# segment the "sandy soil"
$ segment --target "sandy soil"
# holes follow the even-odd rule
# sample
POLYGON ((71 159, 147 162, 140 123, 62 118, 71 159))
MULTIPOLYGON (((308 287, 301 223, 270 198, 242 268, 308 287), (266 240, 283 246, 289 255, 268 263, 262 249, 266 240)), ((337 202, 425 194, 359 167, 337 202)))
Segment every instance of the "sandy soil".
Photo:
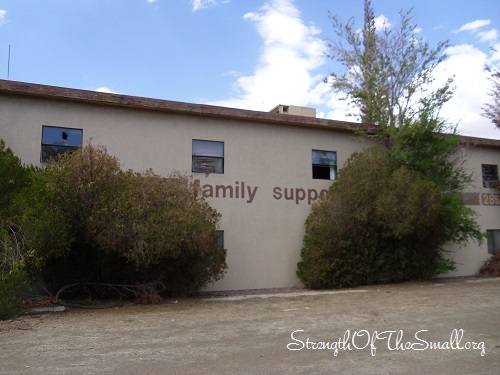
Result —
POLYGON ((155 306, 134 305, 102 310, 85 310, 70 308, 63 312, 24 316, 12 321, 0 322, 0 374, 330 374, 500 374, 500 278, 488 279, 465 279, 368 287, 325 292, 274 290, 272 294, 229 293, 225 296, 202 296, 164 302, 155 306))

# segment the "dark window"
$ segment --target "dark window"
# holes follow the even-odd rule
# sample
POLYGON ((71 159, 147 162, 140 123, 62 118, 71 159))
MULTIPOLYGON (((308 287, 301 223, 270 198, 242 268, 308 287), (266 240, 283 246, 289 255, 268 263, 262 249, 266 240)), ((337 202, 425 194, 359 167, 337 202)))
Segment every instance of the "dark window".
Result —
POLYGON ((218 249, 223 249, 224 247, 224 231, 222 230, 217 230, 218 240, 218 249))
POLYGON ((482 171, 483 187, 487 188, 491 188, 495 186, 493 186, 493 182, 498 181, 498 165, 484 164, 482 164, 482 171))
POLYGON ((81 129, 68 128, 49 126, 43 126, 42 129, 41 156, 41 163, 46 163, 50 157, 56 158, 60 154, 71 151, 77 150, 78 147, 82 145, 83 137, 83 130, 81 129))
POLYGON ((312 175, 313 179, 318 179, 335 180, 337 172, 337 165, 336 152, 330 151, 312 150, 312 175))
POLYGON ((488 253, 493 255, 498 252, 499 254, 500 252, 500 230, 487 230, 487 237, 488 253))
POLYGON ((222 142, 199 140, 192 140, 192 172, 197 173, 215 173, 224 174, 224 143, 222 142))

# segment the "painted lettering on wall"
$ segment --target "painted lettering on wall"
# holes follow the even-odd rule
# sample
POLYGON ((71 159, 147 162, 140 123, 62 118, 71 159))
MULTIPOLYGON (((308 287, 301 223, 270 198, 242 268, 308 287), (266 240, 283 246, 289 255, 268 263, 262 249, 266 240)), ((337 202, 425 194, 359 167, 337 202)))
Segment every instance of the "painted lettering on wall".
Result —
MULTIPOLYGON (((242 199, 249 204, 253 203, 259 190, 259 186, 253 186, 242 181, 235 181, 234 184, 201 184, 199 179, 194 181, 200 188, 202 196, 206 198, 238 199, 242 199)), ((307 189, 299 187, 285 187, 275 186, 270 193, 275 200, 282 200, 294 202, 297 205, 302 202, 306 202, 310 205, 322 195, 327 193, 327 189, 320 190, 309 188, 307 189)))
POLYGON ((291 188, 274 187, 273 192, 273 198, 279 200, 283 198, 287 200, 295 201, 296 204, 307 199, 307 203, 310 204, 316 200, 322 195, 327 193, 327 189, 324 189, 319 192, 315 189, 291 188))
MULTIPOLYGON (((254 199, 258 189, 258 187, 253 187, 245 184, 245 182, 236 181, 234 185, 225 185, 219 184, 217 185, 205 184, 201 186, 202 195, 206 198, 225 198, 246 199, 246 203, 252 203, 254 199)), ((199 179, 195 181, 199 184, 199 179)))

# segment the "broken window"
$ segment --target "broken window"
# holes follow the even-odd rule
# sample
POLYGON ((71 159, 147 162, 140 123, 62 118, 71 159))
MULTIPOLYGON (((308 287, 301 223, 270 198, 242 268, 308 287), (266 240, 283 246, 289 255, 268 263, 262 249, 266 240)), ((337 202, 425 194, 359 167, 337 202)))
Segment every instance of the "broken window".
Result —
POLYGON ((337 172, 337 165, 336 152, 330 151, 312 150, 312 173, 313 179, 318 179, 335 180, 337 172))
POLYGON ((41 163, 46 163, 50 157, 56 158, 60 154, 67 152, 76 150, 82 145, 83 137, 83 130, 81 129, 68 128, 49 126, 43 126, 42 129, 41 156, 41 163))

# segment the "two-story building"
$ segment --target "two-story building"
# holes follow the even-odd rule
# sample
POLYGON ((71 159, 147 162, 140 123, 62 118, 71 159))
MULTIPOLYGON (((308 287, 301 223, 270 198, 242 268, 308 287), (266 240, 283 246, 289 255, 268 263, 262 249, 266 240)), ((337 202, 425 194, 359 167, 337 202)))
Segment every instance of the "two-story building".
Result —
MULTIPOLYGON (((297 286, 296 267, 300 257, 305 220, 310 212, 311 205, 331 184, 337 173, 352 153, 370 146, 370 142, 355 135, 354 129, 367 128, 360 124, 315 118, 314 109, 280 105, 269 112, 262 112, 169 101, 0 80, 0 136, 24 163, 38 165, 50 156, 74 148, 91 139, 93 144, 106 146, 110 154, 116 156, 124 169, 143 170, 152 168, 156 173, 166 175, 175 170, 189 172, 199 183, 204 195, 211 205, 222 214, 221 225, 227 256, 228 270, 224 278, 207 289, 216 290, 297 286)), ((488 231, 488 242, 481 246, 472 243, 462 248, 450 245, 454 258, 459 264, 459 269, 449 275, 453 276, 474 274, 489 254, 500 248, 500 193, 490 185, 498 179, 498 166, 500 162, 500 140, 463 137, 463 158, 475 181, 465 195, 466 200, 479 214, 479 223, 484 231, 488 231)))

